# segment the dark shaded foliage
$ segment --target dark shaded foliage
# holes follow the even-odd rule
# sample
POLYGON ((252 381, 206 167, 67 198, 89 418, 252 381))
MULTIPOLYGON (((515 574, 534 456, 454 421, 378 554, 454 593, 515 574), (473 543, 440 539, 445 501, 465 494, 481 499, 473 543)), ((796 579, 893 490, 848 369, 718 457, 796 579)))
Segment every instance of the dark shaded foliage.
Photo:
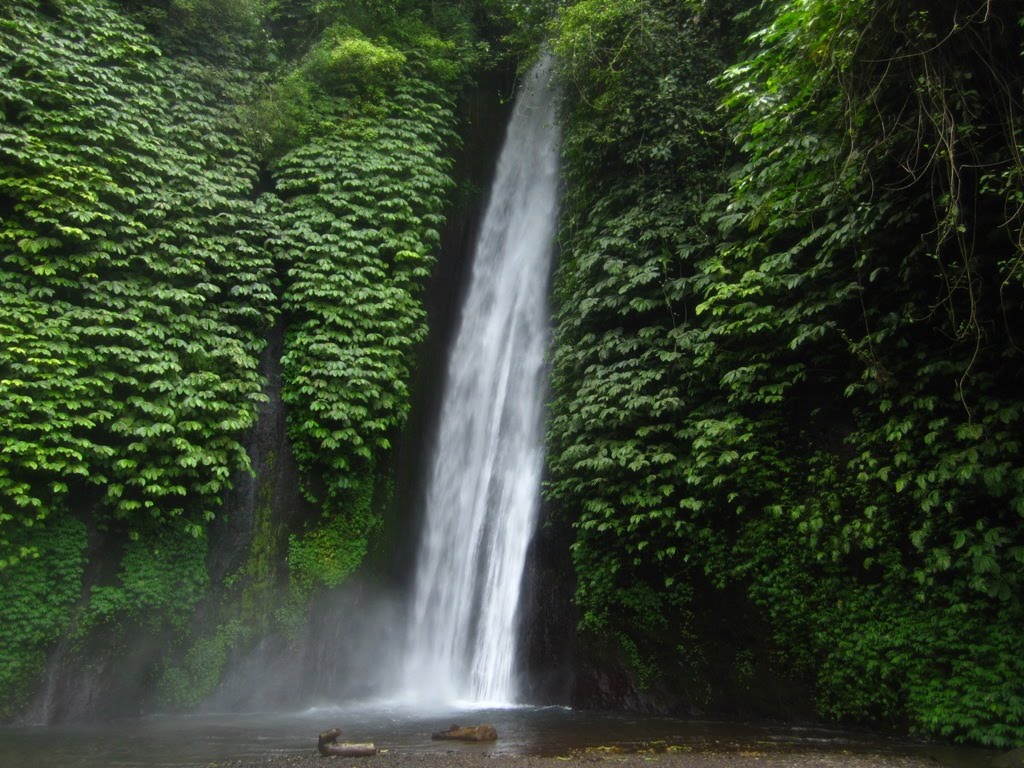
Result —
POLYGON ((770 621, 775 644, 756 662, 813 684, 820 713, 836 719, 904 724, 922 732, 1007 746, 1024 740, 1024 611, 1019 596, 1024 575, 1022 417, 1021 87, 1023 80, 1020 13, 983 2, 957 2, 941 9, 874 0, 851 3, 776 2, 736 64, 719 64, 734 28, 698 3, 573 3, 562 12, 557 39, 571 96, 568 123, 568 202, 559 285, 549 496, 577 526, 575 553, 584 628, 620 631, 626 653, 671 674, 687 650, 665 645, 665 628, 685 633, 693 574, 744 588, 770 621), (718 95, 703 86, 717 74, 718 95))

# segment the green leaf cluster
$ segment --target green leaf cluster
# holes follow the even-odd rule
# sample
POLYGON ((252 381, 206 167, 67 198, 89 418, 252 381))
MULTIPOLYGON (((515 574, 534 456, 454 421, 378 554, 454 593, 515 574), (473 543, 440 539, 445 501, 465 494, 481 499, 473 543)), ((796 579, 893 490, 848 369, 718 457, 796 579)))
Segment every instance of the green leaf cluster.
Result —
MULTIPOLYGON (((257 368, 265 328, 276 313, 273 260, 264 245, 269 232, 265 205, 249 196, 257 174, 253 156, 239 141, 240 131, 230 101, 247 93, 238 71, 212 67, 187 58, 168 62, 143 31, 102 2, 66 2, 59 20, 38 13, 30 1, 7 4, 0 25, 0 60, 4 73, 0 95, 0 204, 5 212, 0 235, 0 421, 5 446, 0 454, 0 541, 11 525, 30 525, 63 508, 74 493, 102 519, 121 522, 173 520, 196 535, 213 514, 232 473, 249 465, 241 440, 264 396, 257 368)), ((18 556, 5 550, 4 564, 18 556)))
POLYGON ((401 51, 384 41, 372 41, 350 26, 329 29, 303 62, 304 74, 333 95, 352 93, 377 92, 397 78, 406 60, 401 51))
MULTIPOLYGON (((1020 12, 966 1, 924 10, 885 0, 836 3, 778 0, 758 9, 658 2, 582 2, 567 5, 554 28, 568 91, 566 154, 567 203, 558 276, 548 497, 577 530, 574 551, 584 628, 626 632, 641 650, 660 642, 640 623, 652 614, 688 617, 686 585, 705 579, 721 588, 740 586, 770 623, 774 648, 760 649, 768 667, 812 684, 819 712, 833 719, 903 725, 924 733, 1003 746, 1024 743, 1024 696, 1018 686, 1024 629, 1024 480, 1022 378, 1021 106, 1014 96, 1024 81, 1020 12), (748 23, 756 29, 738 53, 736 31, 748 23), (622 600, 641 589, 651 595, 642 602, 622 600)), ((672 649, 660 648, 665 671, 677 664, 672 649)))
POLYGON ((229 58, 241 50, 264 42, 261 28, 266 12, 267 0, 115 0, 136 19, 163 41, 176 49, 200 52, 205 56, 216 59, 229 58))
MULTIPOLYGON (((566 199, 562 222, 562 257, 555 279, 557 309, 552 380, 554 397, 547 445, 551 475, 546 495, 574 519, 578 535, 573 549, 584 628, 599 630, 606 624, 614 607, 622 624, 642 627, 674 606, 687 586, 676 580, 689 556, 690 514, 701 514, 706 502, 689 492, 703 471, 725 472, 740 458, 708 452, 701 462, 691 462, 685 447, 701 427, 685 418, 696 403, 697 374, 685 364, 696 351, 687 333, 695 271, 689 259, 711 246, 711 236, 693 214, 720 185, 717 164, 725 145, 708 82, 717 70, 717 54, 678 3, 580 3, 567 8, 559 19, 555 42, 572 102, 566 118, 566 199)), ((729 429, 708 413, 703 429, 729 429)))
POLYGON ((289 320, 285 344, 283 397, 289 408, 289 431, 296 457, 318 484, 306 489, 332 509, 344 506, 339 497, 385 464, 393 439, 407 418, 414 352, 427 333, 422 294, 439 242, 445 199, 452 187, 450 149, 456 140, 454 102, 443 86, 420 77, 412 54, 391 57, 386 50, 399 50, 385 43, 374 44, 389 67, 402 65, 401 76, 388 75, 374 88, 343 96, 320 95, 322 121, 311 141, 283 156, 273 165, 277 191, 282 200, 277 213, 280 228, 271 245, 286 273, 283 306, 289 320))
MULTIPOLYGON (((354 0, 334 0, 310 4, 292 3, 270 10, 270 17, 279 26, 291 57, 283 61, 252 104, 243 109, 249 138, 271 165, 291 150, 330 135, 344 119, 370 116, 375 121, 392 101, 395 85, 411 81, 443 88, 452 96, 471 84, 472 75, 482 67, 490 47, 478 37, 472 18, 473 7, 462 4, 434 3, 427 10, 414 3, 377 3, 354 0), (379 110, 365 111, 374 103, 379 110)), ((429 102, 435 102, 437 94, 423 96, 429 102)))
POLYGON ((421 294, 439 243, 456 129, 455 97, 488 49, 476 36, 469 4, 338 1, 299 2, 156 0, 12 0, 0 9, 0 502, 0 572, 6 621, 0 686, 5 714, 23 705, 48 650, 63 632, 74 654, 85 654, 98 636, 119 643, 130 630, 179 641, 167 649, 159 689, 163 705, 191 706, 215 687, 231 646, 296 623, 272 612, 283 597, 292 619, 301 620, 314 589, 336 586, 359 565, 379 524, 393 440, 406 419, 415 351, 427 332, 421 294), (249 558, 224 584, 211 585, 207 572, 207 525, 220 510, 232 477, 251 465, 243 443, 265 398, 259 366, 267 331, 280 317, 286 329, 283 391, 294 452, 304 470, 306 491, 321 515, 290 537, 263 496, 249 558), (106 562, 82 585, 86 531, 106 562), (200 602, 214 630, 193 623, 200 602))
POLYGON ((167 57, 151 36, 109 2, 78 0, 49 4, 17 0, 0 9, 0 430, 0 568, 4 609, 18 612, 4 621, 2 707, 9 715, 25 703, 49 649, 62 632, 77 654, 90 631, 133 624, 155 634, 183 630, 207 586, 205 526, 218 510, 232 475, 250 465, 242 441, 264 399, 258 367, 266 329, 277 313, 275 264, 265 244, 273 226, 264 203, 251 198, 258 171, 255 155, 244 140, 235 105, 249 96, 243 60, 222 54, 218 66, 191 56, 167 57), (86 530, 113 560, 85 593, 82 584, 86 530))
MULTIPOLYGON (((259 474, 251 537, 245 556, 240 565, 212 590, 206 592, 202 606, 203 622, 193 622, 186 632, 179 631, 165 659, 156 682, 156 701, 162 709, 182 710, 197 707, 215 691, 233 653, 243 652, 253 642, 275 631, 294 632, 305 615, 305 606, 292 599, 281 609, 282 591, 279 581, 287 562, 287 533, 273 504, 273 480, 280 458, 272 453, 264 458, 259 474)), ((339 549, 347 546, 347 541, 333 542, 339 549)))

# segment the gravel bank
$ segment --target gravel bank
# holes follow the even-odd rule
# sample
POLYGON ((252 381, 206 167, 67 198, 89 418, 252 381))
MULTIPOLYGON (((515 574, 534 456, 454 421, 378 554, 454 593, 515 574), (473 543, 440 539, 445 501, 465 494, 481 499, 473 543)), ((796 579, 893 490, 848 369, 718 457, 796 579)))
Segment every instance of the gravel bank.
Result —
POLYGON ((567 756, 551 757, 492 755, 483 750, 452 751, 447 753, 419 753, 390 750, 369 758, 324 758, 314 754, 269 756, 263 760, 214 763, 208 768, 936 768, 937 763, 927 758, 835 752, 783 752, 775 751, 703 752, 675 751, 658 753, 646 752, 623 754, 600 749, 570 752, 567 756))

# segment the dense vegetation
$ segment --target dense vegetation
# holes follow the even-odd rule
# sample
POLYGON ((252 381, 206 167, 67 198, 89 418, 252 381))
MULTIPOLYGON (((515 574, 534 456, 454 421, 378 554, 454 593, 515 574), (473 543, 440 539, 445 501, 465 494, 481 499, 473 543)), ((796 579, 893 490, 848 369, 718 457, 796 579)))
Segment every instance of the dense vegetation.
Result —
POLYGON ((115 639, 141 629, 158 637, 187 639, 195 606, 227 590, 232 608, 207 608, 218 620, 189 643, 168 645, 166 663, 182 653, 184 667, 167 667, 160 688, 166 704, 195 704, 216 682, 228 646, 276 622, 293 632, 317 584, 335 585, 360 564, 386 492, 389 445, 406 416, 414 350, 426 331, 420 293, 438 244, 456 123, 455 101, 482 49, 460 7, 436 2, 428 13, 400 1, 291 3, 68 0, 12 0, 0 13, 0 456, 0 716, 23 708, 47 653, 63 633, 84 649, 98 631, 115 639), (285 553, 267 515, 259 518, 250 556, 225 584, 210 584, 206 562, 207 532, 234 478, 250 468, 245 441, 266 398, 259 362, 269 329, 280 317, 286 326, 284 391, 294 452, 304 472, 304 490, 321 516, 292 533, 285 553), (267 561, 287 556, 285 607, 268 590, 281 570, 267 561))
POLYGON ((451 190, 459 95, 494 55, 483 36, 520 50, 549 33, 565 80, 565 192, 558 270, 547 493, 556 519, 572 529, 582 652, 626 661, 639 687, 702 704, 716 654, 698 625, 708 607, 743 600, 766 630, 728 647, 730 672, 739 688, 774 675, 808 687, 820 716, 996 745, 1024 744, 1024 365, 1024 104, 1024 12, 981 0, 931 4, 893 0, 570 0, 566 2, 347 0, 6 0, 0 21, 0 718, 22 712, 54 647, 85 663, 99 647, 114 655, 142 636, 161 649, 144 670, 159 706, 192 707, 214 690, 231 651, 272 632, 295 636, 318 589, 340 585, 363 561, 390 494, 392 447, 407 417, 417 349, 427 333, 422 299, 451 190), (211 521, 229 515, 225 494, 251 466, 248 440, 268 395, 260 363, 272 328, 283 328, 281 400, 309 514, 284 521, 261 477, 246 551, 222 578, 210 564, 211 521))
POLYGON ((774 672, 812 684, 818 713, 841 720, 905 725, 922 733, 999 745, 1024 744, 1024 445, 1024 323, 1022 112, 1024 14, 1005 5, 965 0, 936 6, 887 0, 774 0, 765 4, 582 0, 563 7, 554 29, 567 85, 566 205, 558 299, 548 496, 576 531, 573 549, 583 630, 616 640, 642 684, 700 678, 705 650, 693 643, 694 585, 743 590, 770 628, 771 645, 738 649, 733 673, 774 672))
POLYGON ((81 595, 86 540, 80 520, 130 539, 123 558, 120 588, 96 584, 86 625, 124 611, 133 616, 167 607, 182 617, 201 594, 204 527, 216 512, 230 475, 248 466, 241 435, 254 421, 263 383, 256 370, 266 325, 274 315, 274 264, 266 248, 265 205, 249 198, 256 174, 253 152, 231 136, 239 130, 230 104, 244 88, 238 67, 214 67, 192 57, 170 62, 137 25, 106 3, 64 3, 57 9, 18 1, 5 6, 0 35, 3 69, 0 205, 3 209, 0 374, 0 428, 5 436, 0 462, 0 542, 4 595, 34 595, 29 603, 2 601, 0 679, 5 709, 37 668, 40 654, 69 623, 81 595), (196 554, 171 565, 176 550, 168 536, 196 554), (158 585, 145 576, 162 570, 168 576, 158 585))

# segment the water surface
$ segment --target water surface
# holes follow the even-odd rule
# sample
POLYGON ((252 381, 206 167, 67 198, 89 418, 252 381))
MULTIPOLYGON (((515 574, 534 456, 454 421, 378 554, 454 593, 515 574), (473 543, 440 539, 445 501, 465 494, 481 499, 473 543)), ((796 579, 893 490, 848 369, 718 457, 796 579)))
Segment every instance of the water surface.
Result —
POLYGON ((318 733, 334 726, 342 727, 344 740, 373 741, 383 750, 417 752, 468 752, 482 755, 499 754, 560 756, 587 749, 618 748, 628 751, 682 747, 696 751, 759 752, 778 751, 853 752, 926 757, 951 768, 983 768, 993 759, 991 750, 950 747, 859 732, 714 721, 698 721, 613 713, 578 712, 562 708, 526 707, 491 710, 449 708, 428 713, 401 707, 378 704, 316 707, 295 713, 210 714, 187 716, 153 716, 98 725, 0 729, 0 766, 7 768, 138 768, 147 767, 190 768, 228 760, 260 760, 274 755, 289 756, 313 753, 318 733), (489 744, 466 744, 431 740, 430 733, 445 729, 452 723, 467 724, 490 723, 498 729, 499 741, 489 744))

